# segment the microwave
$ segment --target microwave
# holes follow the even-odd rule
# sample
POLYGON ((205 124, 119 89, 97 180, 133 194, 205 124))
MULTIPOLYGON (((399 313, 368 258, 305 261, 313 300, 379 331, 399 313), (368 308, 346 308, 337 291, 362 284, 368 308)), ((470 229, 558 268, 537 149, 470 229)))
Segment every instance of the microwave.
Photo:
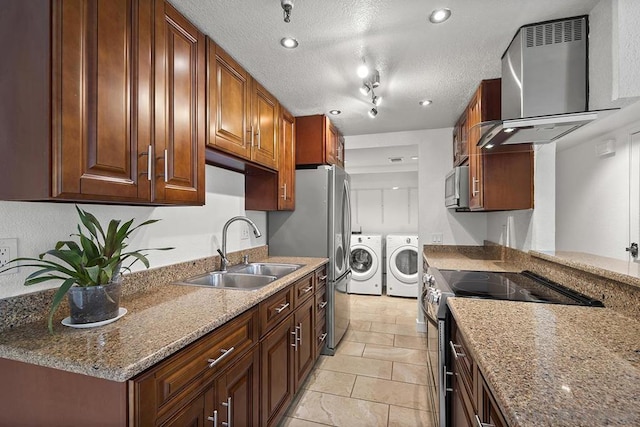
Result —
POLYGON ((469 166, 457 166, 445 176, 445 206, 448 208, 460 208, 464 209, 469 207, 469 166))

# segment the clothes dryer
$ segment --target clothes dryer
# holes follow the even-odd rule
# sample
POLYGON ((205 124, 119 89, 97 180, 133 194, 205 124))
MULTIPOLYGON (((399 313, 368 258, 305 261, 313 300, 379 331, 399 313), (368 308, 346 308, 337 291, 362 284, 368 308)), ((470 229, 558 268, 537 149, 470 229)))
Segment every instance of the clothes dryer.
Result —
POLYGON ((409 235, 391 234, 386 236, 387 280, 387 295, 418 298, 418 235, 409 235))
POLYGON ((382 235, 351 235, 350 256, 350 260, 352 272, 352 278, 349 291, 351 293, 359 294, 382 295, 382 235))

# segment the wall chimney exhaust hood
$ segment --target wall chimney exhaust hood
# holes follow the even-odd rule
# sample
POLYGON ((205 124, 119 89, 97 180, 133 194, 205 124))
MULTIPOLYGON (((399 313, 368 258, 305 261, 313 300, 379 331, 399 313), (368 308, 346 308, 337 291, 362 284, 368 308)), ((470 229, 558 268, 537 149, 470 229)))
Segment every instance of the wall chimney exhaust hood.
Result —
POLYGON ((608 110, 588 111, 588 20, 587 16, 571 18, 527 25, 520 28, 502 57, 501 102, 501 120, 479 123, 481 137, 477 145, 487 149, 500 144, 536 143, 549 143, 596 119, 608 110))

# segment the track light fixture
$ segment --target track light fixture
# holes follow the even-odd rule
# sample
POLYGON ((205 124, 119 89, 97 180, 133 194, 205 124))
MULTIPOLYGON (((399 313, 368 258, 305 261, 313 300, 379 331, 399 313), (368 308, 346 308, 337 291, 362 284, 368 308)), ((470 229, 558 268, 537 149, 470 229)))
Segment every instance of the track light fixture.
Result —
POLYGON ((281 6, 283 10, 284 22, 289 24, 290 20, 291 12, 293 8, 293 0, 281 0, 281 6))
POLYGON ((377 116, 378 112, 377 108, 373 107, 375 108, 371 108, 371 109, 368 113, 371 118, 375 118, 377 116))
POLYGON ((363 82, 362 86, 359 89, 362 94, 366 96, 368 95, 371 90, 371 88, 368 82, 364 81, 363 82))
POLYGON ((368 113, 370 117, 374 118, 378 113, 377 107, 381 104, 381 97, 375 94, 374 89, 379 87, 380 83, 380 74, 378 70, 373 70, 369 71, 366 66, 363 59, 362 65, 358 69, 358 73, 363 79, 362 85, 359 89, 361 93, 365 96, 371 96, 371 103, 375 106, 368 113), (366 69, 366 75, 363 71, 362 75, 360 72, 363 67, 366 69))

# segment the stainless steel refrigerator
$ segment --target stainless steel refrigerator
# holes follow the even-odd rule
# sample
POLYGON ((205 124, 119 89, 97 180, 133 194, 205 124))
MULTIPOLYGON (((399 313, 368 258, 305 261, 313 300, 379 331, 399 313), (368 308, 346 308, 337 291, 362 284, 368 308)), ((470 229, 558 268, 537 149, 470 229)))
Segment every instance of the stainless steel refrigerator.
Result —
POLYGON ((296 169, 295 211, 268 212, 268 242, 270 255, 293 256, 328 257, 327 308, 327 338, 323 354, 333 355, 338 344, 347 330, 350 322, 350 302, 348 292, 351 275, 349 260, 349 253, 351 230, 350 176, 339 166, 320 166, 315 169, 296 169))

